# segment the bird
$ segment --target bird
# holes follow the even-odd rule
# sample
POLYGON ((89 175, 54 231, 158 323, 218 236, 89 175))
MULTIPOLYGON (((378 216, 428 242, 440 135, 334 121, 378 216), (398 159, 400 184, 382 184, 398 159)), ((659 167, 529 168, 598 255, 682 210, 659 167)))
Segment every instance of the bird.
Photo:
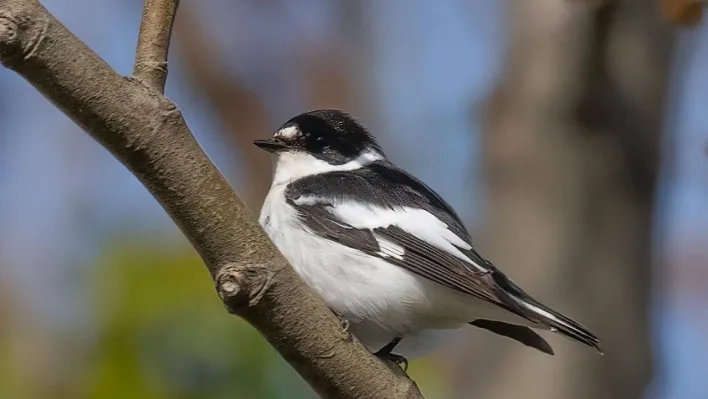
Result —
POLYGON ((300 114, 288 120, 269 139, 255 140, 254 145, 274 155, 274 169, 271 186, 263 204, 258 221, 269 237, 310 289, 322 298, 331 311, 341 318, 346 330, 375 355, 407 366, 409 360, 426 355, 458 328, 469 325, 512 339, 550 355, 555 354, 549 343, 533 330, 550 330, 601 352, 599 339, 583 326, 531 297, 473 247, 471 237, 454 209, 434 190, 390 161, 373 135, 349 113, 335 109, 320 109, 300 114))

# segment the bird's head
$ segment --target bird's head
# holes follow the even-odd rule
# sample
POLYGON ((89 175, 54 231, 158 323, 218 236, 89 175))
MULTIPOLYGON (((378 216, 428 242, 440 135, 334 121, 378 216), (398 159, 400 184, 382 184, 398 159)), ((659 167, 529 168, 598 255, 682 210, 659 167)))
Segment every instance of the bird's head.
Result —
POLYGON ((367 153, 377 154, 383 157, 382 152, 374 137, 359 123, 351 116, 343 111, 330 109, 312 111, 295 116, 281 126, 271 139, 253 141, 256 146, 281 157, 286 154, 293 155, 303 160, 313 157, 330 165, 342 165, 352 161, 367 153))

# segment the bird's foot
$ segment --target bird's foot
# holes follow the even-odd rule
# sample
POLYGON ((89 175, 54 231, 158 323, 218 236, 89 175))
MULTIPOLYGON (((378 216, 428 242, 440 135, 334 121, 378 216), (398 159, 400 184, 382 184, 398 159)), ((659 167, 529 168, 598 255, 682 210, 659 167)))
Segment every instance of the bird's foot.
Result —
POLYGON ((349 320, 342 316, 339 316, 340 321, 342 328, 342 332, 347 333, 349 329, 350 325, 350 324, 349 320))
POLYGON ((408 362, 406 358, 400 355, 394 354, 392 352, 394 348, 398 345, 402 338, 400 337, 396 337, 389 343, 374 354, 381 359, 395 362, 397 364, 402 368, 405 373, 408 367, 408 362))
POLYGON ((339 320, 341 325, 342 329, 341 333, 346 335, 349 338, 351 338, 351 334, 349 332, 350 324, 349 320, 336 311, 332 310, 331 310, 339 320))
POLYGON ((395 363, 402 368, 403 371, 406 372, 408 367, 408 360, 404 357, 403 356, 391 353, 381 355, 377 352, 375 355, 381 359, 387 361, 391 361, 395 363))

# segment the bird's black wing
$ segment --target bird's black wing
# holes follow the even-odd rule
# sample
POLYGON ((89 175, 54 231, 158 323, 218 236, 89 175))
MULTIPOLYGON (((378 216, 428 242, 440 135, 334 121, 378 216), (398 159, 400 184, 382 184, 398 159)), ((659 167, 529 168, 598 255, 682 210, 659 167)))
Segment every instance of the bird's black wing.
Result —
POLYGON ((518 304, 512 295, 518 288, 490 263, 484 259, 472 248, 469 235, 453 209, 437 194, 425 184, 386 161, 378 161, 353 171, 335 172, 305 177, 290 184, 285 193, 287 202, 296 209, 304 226, 315 234, 382 259, 445 286, 480 298, 498 305, 523 317, 529 318, 529 312, 518 304), (418 217, 423 225, 417 226, 415 220, 405 219, 410 214, 412 218, 418 217), (425 234, 433 235, 421 238, 425 234))

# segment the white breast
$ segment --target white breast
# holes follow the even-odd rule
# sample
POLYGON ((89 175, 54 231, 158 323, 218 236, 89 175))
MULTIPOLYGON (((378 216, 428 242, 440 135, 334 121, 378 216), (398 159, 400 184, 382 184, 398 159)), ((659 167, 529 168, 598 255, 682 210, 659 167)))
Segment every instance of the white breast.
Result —
POLYGON ((411 328, 409 320, 405 320, 413 310, 413 306, 424 301, 425 296, 415 277, 402 269, 391 265, 381 260, 310 233, 307 228, 299 223, 295 209, 285 202, 283 193, 285 186, 274 186, 266 199, 259 222, 273 241, 308 285, 314 289, 325 301, 329 307, 346 317, 353 323, 369 320, 387 329, 402 333, 411 328))

